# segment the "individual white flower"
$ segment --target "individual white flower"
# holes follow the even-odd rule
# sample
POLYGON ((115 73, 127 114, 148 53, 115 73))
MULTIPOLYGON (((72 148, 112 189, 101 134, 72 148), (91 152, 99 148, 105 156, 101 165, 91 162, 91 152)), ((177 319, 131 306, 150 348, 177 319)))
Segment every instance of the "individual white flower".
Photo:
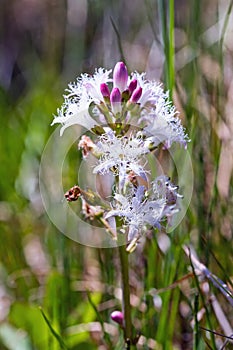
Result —
MULTIPOLYGON (((113 80, 109 76, 112 70, 106 70, 102 68, 97 69, 92 77, 86 74, 82 74, 77 80, 77 81, 68 85, 67 93, 64 97, 64 102, 62 106, 58 111, 58 116, 53 120, 52 124, 59 123, 63 124, 61 131, 61 135, 65 129, 70 126, 75 124, 79 124, 84 126, 89 129, 90 129, 96 125, 96 121, 92 119, 88 111, 89 107, 92 103, 99 104, 104 101, 104 96, 102 95, 101 88, 102 84, 106 84, 113 80)), ((101 114, 98 110, 97 112, 101 114)))
POLYGON ((143 131, 155 146, 163 142, 166 148, 169 148, 173 142, 178 142, 186 147, 188 140, 188 138, 181 123, 181 121, 178 117, 178 112, 169 99, 168 92, 164 92, 160 83, 153 81, 146 80, 146 76, 145 73, 140 74, 137 72, 132 73, 132 81, 136 80, 142 89, 142 94, 138 101, 141 108, 140 115, 137 124, 139 125, 143 125, 143 131))
POLYGON ((87 110, 82 107, 82 101, 79 102, 81 103, 75 103, 71 102, 66 99, 60 110, 59 108, 57 111, 58 116, 53 120, 52 125, 57 123, 61 123, 62 125, 60 132, 61 137, 66 128, 73 125, 78 124, 84 126, 85 128, 90 129, 94 127, 96 123, 95 122, 89 115, 87 111, 87 110))
POLYGON ((127 136, 116 136, 114 132, 110 129, 108 132, 100 136, 98 142, 96 146, 95 153, 100 155, 99 164, 95 167, 93 171, 94 173, 105 174, 111 171, 116 175, 118 175, 121 188, 123 187, 130 171, 132 171, 137 175, 145 179, 147 178, 143 166, 139 163, 144 155, 149 152, 148 146, 146 146, 140 133, 126 137, 127 136))
POLYGON ((166 176, 160 176, 153 182, 150 190, 147 192, 144 186, 138 186, 137 188, 131 187, 129 191, 125 195, 117 193, 114 194, 115 203, 115 207, 104 216, 107 218, 114 216, 122 217, 126 226, 128 226, 128 240, 131 241, 138 238, 147 230, 148 226, 160 228, 163 220, 170 217, 178 211, 177 198, 181 197, 177 192, 177 186, 172 185, 166 176))
POLYGON ((157 113, 154 111, 143 119, 147 121, 147 122, 144 128, 144 132, 147 136, 147 140, 153 142, 151 143, 156 147, 162 142, 165 148, 170 148, 173 142, 178 142, 186 148, 188 139, 181 124, 181 120, 174 115, 176 114, 175 110, 165 111, 164 109, 161 113, 157 113))

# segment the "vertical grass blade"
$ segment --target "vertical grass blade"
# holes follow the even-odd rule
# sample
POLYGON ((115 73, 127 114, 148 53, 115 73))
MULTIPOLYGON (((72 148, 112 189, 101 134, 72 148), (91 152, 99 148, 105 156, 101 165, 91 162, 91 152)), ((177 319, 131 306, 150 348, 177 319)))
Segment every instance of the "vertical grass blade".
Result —
POLYGON ((60 335, 55 331, 51 323, 45 314, 41 307, 39 308, 44 319, 50 330, 52 335, 55 337, 59 344, 61 348, 61 349, 65 350, 69 350, 68 349, 60 335))
POLYGON ((174 74, 175 76, 174 67, 174 0, 169 0, 168 7, 165 0, 158 0, 158 9, 161 26, 162 38, 164 52, 165 60, 164 73, 165 83, 165 87, 169 90, 170 98, 172 98, 172 92, 174 85, 174 74))

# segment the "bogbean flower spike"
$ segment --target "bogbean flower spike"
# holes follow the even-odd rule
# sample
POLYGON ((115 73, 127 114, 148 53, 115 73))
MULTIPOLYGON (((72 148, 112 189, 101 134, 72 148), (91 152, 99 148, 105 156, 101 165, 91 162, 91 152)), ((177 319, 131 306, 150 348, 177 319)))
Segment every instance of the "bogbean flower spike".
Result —
MULTIPOLYGON (((68 85, 67 93, 64 97, 64 102, 52 124, 62 123, 61 135, 67 127, 76 124, 83 125, 92 131, 93 138, 84 135, 78 145, 86 159, 91 152, 96 158, 96 165, 93 170, 93 174, 99 174, 103 177, 111 173, 113 179, 112 194, 109 201, 100 210, 102 201, 99 197, 98 209, 96 211, 109 226, 112 232, 116 232, 116 221, 120 221, 122 228, 121 232, 126 234, 129 243, 137 242, 143 234, 151 227, 160 228, 163 221, 168 220, 178 211, 178 188, 172 184, 166 176, 161 176, 155 179, 149 180, 149 172, 145 168, 146 162, 146 155, 151 152, 161 144, 164 148, 169 148, 175 141, 186 148, 188 139, 175 108, 169 100, 168 93, 163 90, 161 84, 154 81, 147 80, 145 73, 134 72, 128 76, 127 66, 122 62, 118 62, 113 70, 112 78, 110 75, 112 71, 100 68, 96 70, 93 76, 82 74, 75 82, 68 85)), ((66 194, 67 200, 74 201, 73 192, 70 196, 66 194)), ((80 191, 80 196, 85 202, 89 202, 83 195, 84 191, 80 191)), ((91 213, 95 216, 95 211, 93 207, 93 203, 89 203, 92 209, 91 213)), ((88 218, 85 209, 83 214, 88 218)), ((95 199, 99 196, 94 194, 95 199)))

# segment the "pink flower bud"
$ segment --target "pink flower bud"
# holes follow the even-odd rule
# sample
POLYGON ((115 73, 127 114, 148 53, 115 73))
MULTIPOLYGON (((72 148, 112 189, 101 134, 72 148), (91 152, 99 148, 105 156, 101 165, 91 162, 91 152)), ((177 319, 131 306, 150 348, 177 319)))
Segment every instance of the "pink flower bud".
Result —
POLYGON ((124 318, 123 313, 120 311, 113 311, 111 314, 111 319, 115 322, 119 324, 121 326, 123 326, 123 322, 124 318))
POLYGON ((122 92, 127 88, 128 76, 127 68, 123 62, 118 62, 115 66, 113 73, 113 86, 119 88, 120 92, 122 92))
POLYGON ((113 88, 110 95, 110 99, 111 103, 121 102, 121 93, 119 89, 120 88, 114 87, 116 88, 113 88))
POLYGON ((133 79, 130 83, 128 88, 130 93, 131 95, 132 93, 136 88, 137 86, 137 80, 135 79, 133 79))
POLYGON ((110 97, 110 92, 108 87, 106 83, 101 83, 100 86, 100 90, 103 97, 110 97))
POLYGON ((139 87, 138 88, 134 90, 130 99, 130 102, 135 103, 137 103, 140 98, 142 94, 142 89, 143 88, 139 87))
POLYGON ((110 100, 113 112, 113 113, 117 113, 121 111, 121 93, 119 89, 119 88, 116 87, 112 89, 110 96, 110 100))

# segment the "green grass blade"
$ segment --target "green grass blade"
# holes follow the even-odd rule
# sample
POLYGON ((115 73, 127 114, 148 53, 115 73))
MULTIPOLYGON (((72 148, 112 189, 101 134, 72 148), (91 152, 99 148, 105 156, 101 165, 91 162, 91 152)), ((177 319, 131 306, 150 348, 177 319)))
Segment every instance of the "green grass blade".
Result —
POLYGON ((172 98, 172 92, 174 85, 174 78, 175 74, 174 69, 174 0, 169 0, 168 6, 167 8, 166 2, 162 0, 158 0, 158 9, 161 26, 162 37, 163 45, 165 60, 164 74, 165 78, 165 87, 169 90, 170 98, 172 98))
POLYGON ((105 333, 104 322, 96 306, 91 297, 91 295, 89 291, 87 291, 87 294, 88 300, 90 304, 95 312, 97 318, 101 326, 104 337, 105 340, 108 345, 108 348, 111 349, 112 349, 112 345, 110 337, 108 333, 106 331, 105 333))
POLYGON ((50 330, 52 334, 57 340, 61 348, 61 349, 68 350, 68 349, 60 335, 55 331, 49 320, 45 314, 41 307, 39 308, 44 319, 50 330))

